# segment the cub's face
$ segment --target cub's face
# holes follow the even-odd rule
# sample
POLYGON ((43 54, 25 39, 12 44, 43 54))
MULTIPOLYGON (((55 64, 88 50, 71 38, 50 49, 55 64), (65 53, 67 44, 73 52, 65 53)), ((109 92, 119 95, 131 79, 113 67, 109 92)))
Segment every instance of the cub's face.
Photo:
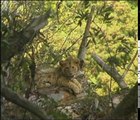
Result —
POLYGON ((68 78, 71 78, 75 76, 80 69, 80 60, 76 58, 68 57, 66 60, 58 62, 60 63, 60 65, 61 71, 64 76, 68 78))

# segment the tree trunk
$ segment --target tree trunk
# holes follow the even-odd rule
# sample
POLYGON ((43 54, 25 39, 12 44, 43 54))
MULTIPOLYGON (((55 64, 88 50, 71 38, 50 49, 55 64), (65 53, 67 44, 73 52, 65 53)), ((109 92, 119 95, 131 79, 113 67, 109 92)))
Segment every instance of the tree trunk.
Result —
POLYGON ((95 53, 91 56, 93 56, 93 58, 103 69, 104 70, 116 81, 121 88, 127 88, 127 85, 120 74, 119 74, 115 68, 108 65, 97 55, 95 53))
POLYGON ((81 60, 84 60, 85 58, 87 46, 87 38, 89 34, 90 27, 92 20, 93 12, 93 8, 91 8, 91 11, 88 17, 88 18, 85 29, 84 36, 83 36, 81 44, 79 50, 78 54, 78 58, 81 60))
POLYGON ((108 118, 108 120, 113 118, 117 119, 115 118, 120 118, 124 119, 129 120, 129 118, 132 114, 136 112, 138 101, 137 102, 138 98, 138 84, 136 83, 134 87, 130 90, 129 94, 127 94, 124 98, 116 108, 116 109, 112 111, 108 118))
MULTIPOLYGON (((7 62, 10 61, 11 58, 20 53, 24 51, 24 48, 27 43, 31 43, 33 39, 36 35, 37 32, 46 25, 46 23, 50 15, 51 10, 48 10, 45 15, 39 16, 39 17, 32 20, 26 28, 19 32, 16 32, 12 35, 14 36, 8 36, 10 37, 6 39, 6 37, 4 40, 4 36, 1 42, 1 60, 2 64, 7 62)), ((40 118, 44 120, 48 119, 46 115, 36 106, 31 103, 25 99, 17 95, 16 93, 9 89, 3 86, 2 85, 1 92, 2 96, 4 97, 8 100, 24 108, 33 113, 40 118)))
POLYGON ((26 28, 19 32, 14 32, 13 36, 9 36, 9 38, 7 39, 3 37, 2 41, 1 42, 1 62, 4 63, 10 60, 14 55, 18 54, 23 51, 24 51, 24 46, 28 43, 32 41, 38 31, 45 26, 50 14, 50 10, 49 9, 46 13, 46 14, 32 20, 32 21, 26 28))

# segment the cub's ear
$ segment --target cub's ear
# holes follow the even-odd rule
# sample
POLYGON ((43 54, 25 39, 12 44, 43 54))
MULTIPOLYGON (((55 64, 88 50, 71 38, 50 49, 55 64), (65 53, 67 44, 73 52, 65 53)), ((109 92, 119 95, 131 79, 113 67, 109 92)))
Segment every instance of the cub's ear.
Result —
POLYGON ((80 59, 76 59, 76 61, 75 61, 78 66, 79 64, 80 70, 82 70, 85 64, 84 60, 80 59))
POLYGON ((75 63, 80 65, 80 60, 79 59, 75 59, 75 63))
POLYGON ((66 64, 65 61, 61 61, 59 62, 60 66, 64 66, 66 64))

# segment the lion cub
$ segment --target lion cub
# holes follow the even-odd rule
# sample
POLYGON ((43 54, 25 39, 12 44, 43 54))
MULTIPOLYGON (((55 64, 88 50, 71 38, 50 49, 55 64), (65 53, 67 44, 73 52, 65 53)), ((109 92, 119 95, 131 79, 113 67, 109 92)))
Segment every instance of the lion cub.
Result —
POLYGON ((56 68, 41 69, 37 68, 35 79, 36 82, 37 80, 37 88, 46 87, 46 83, 48 83, 48 81, 51 85, 62 86, 69 88, 76 94, 80 93, 82 90, 81 84, 75 79, 76 76, 80 70, 81 66, 80 60, 76 58, 70 57, 66 58, 68 59, 59 62, 59 66, 56 68))

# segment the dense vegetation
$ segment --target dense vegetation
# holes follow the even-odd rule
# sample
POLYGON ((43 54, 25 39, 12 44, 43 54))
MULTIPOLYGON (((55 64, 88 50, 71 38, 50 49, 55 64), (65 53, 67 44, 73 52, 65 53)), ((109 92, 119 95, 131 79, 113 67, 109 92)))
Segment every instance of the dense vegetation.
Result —
MULTIPOLYGON (((96 92, 99 96, 103 96, 113 94, 119 92, 121 89, 111 76, 106 73, 98 64, 94 59, 93 53, 96 53, 107 65, 111 66, 116 69, 128 86, 128 88, 132 88, 137 81, 137 66, 138 62, 136 57, 137 53, 137 1, 69 1, 1 1, 1 31, 2 39, 1 43, 2 49, 2 56, 7 56, 2 59, 2 68, 6 68, 8 72, 6 73, 7 77, 4 81, 9 88, 23 96, 30 85, 34 72, 35 66, 38 66, 42 64, 48 66, 56 66, 59 60, 66 58, 68 55, 77 56, 80 50, 80 46, 84 36, 87 23, 88 25, 89 15, 92 19, 89 27, 89 32, 86 37, 86 53, 84 58, 85 62, 85 66, 84 70, 89 82, 90 82, 91 87, 89 92, 92 96, 96 92), (20 32, 25 30, 30 24, 34 20, 39 16, 43 15, 50 10, 48 19, 46 25, 41 29, 37 31, 31 40, 28 40, 27 44, 23 47, 22 44, 26 41, 21 41, 18 45, 24 48, 14 55, 15 51, 11 49, 10 45, 14 45, 15 39, 11 39, 13 36, 18 36, 20 32), (9 52, 13 53, 10 57, 6 57, 10 54, 9 52)), ((1 74, 5 77, 5 71, 1 74)), ((32 27, 36 27, 33 24, 32 27)))

